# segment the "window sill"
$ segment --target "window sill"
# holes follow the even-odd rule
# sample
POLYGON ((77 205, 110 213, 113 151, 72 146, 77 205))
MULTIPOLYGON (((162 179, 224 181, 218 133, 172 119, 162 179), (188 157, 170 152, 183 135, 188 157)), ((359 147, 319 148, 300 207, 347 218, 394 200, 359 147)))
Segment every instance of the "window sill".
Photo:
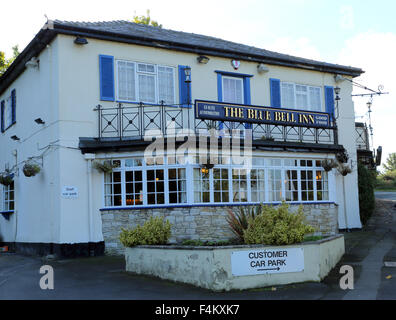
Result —
MULTIPOLYGON (((107 207, 99 209, 100 211, 135 210, 159 209, 172 209, 181 208, 204 207, 225 207, 248 206, 252 206, 261 204, 259 203, 254 203, 242 202, 240 203, 224 203, 220 204, 216 203, 209 203, 205 204, 201 203, 193 204, 168 205, 148 205, 125 207, 107 207)), ((337 203, 330 201, 313 201, 311 202, 287 202, 287 204, 294 205, 312 205, 333 204, 337 203)), ((262 203, 265 205, 279 205, 283 202, 273 202, 271 203, 262 203)))

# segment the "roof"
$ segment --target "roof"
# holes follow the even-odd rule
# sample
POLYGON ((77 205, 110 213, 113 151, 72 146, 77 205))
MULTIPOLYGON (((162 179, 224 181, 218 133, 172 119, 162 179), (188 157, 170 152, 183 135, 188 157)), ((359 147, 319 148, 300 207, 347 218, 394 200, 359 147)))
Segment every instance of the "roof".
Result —
POLYGON ((25 68, 24 64, 33 57, 38 55, 57 34, 64 34, 135 44, 201 54, 251 61, 261 63, 313 70, 356 77, 363 73, 362 69, 317 61, 288 55, 233 42, 213 37, 191 33, 182 32, 124 21, 84 22, 75 22, 55 20, 48 22, 23 51, 0 79, 0 93, 5 90, 8 86, 25 68))

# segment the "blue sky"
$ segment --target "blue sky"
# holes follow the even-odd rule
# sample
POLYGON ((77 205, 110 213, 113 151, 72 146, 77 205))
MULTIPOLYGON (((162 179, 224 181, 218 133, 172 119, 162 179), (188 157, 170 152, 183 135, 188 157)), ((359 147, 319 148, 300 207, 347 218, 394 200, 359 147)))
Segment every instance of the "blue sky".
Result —
MULTIPOLYGON (((22 50, 45 23, 44 13, 51 19, 86 21, 125 20, 132 18, 134 14, 145 14, 147 9, 151 9, 151 17, 161 23, 165 28, 213 36, 266 49, 317 60, 355 66, 367 71, 364 75, 355 80, 374 89, 381 83, 391 95, 374 98, 373 107, 374 146, 383 145, 385 158, 389 152, 396 152, 393 134, 389 134, 389 129, 394 127, 396 100, 396 83, 393 78, 396 73, 395 53, 396 49, 396 1, 386 0, 371 1, 307 0, 260 1, 256 0, 201 0, 197 1, 175 0, 162 1, 158 0, 134 1, 75 0, 63 1, 37 0, 33 1, 8 1, 6 8, 7 14, 0 19, 0 49, 10 55, 12 46, 18 43, 22 50)), ((354 102, 358 121, 367 121, 366 99, 356 98, 354 102)))

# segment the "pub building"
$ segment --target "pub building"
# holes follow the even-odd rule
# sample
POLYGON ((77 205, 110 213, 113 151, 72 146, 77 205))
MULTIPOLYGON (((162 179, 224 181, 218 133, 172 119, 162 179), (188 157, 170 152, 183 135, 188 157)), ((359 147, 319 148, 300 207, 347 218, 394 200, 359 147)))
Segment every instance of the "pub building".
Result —
POLYGON ((285 199, 294 211, 301 203, 309 223, 321 234, 335 234, 341 230, 361 228, 357 178, 357 152, 351 79, 364 73, 361 69, 295 57, 211 37, 120 21, 90 23, 49 20, 13 63, 0 79, 1 125, 0 173, 13 181, 0 186, 0 241, 18 252, 67 256, 112 254, 123 254, 123 248, 118 238, 121 229, 142 224, 151 216, 165 216, 172 224, 172 244, 188 239, 219 241, 233 237, 226 222, 227 210, 262 203, 275 206, 285 199), (327 171, 321 166, 324 159, 338 160, 353 171, 345 176, 335 169, 327 171), (250 159, 248 167, 237 160, 231 151, 238 140, 242 160, 250 159), (202 141, 218 147, 218 153, 195 147, 202 141), (27 177, 24 168, 33 163, 41 170, 27 177), (154 150, 162 141, 165 147, 154 150))

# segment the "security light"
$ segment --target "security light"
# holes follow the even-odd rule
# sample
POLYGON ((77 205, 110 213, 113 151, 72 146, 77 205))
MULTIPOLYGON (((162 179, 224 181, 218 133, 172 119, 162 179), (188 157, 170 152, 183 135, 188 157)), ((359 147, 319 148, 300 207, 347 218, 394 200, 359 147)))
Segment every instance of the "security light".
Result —
POLYGON ((201 56, 197 57, 197 61, 202 64, 206 64, 208 63, 210 59, 206 56, 200 55, 201 56))
POLYGON ((88 44, 88 43, 87 39, 80 37, 76 37, 76 39, 74 41, 75 44, 82 45, 88 44))
POLYGON ((341 89, 337 86, 337 87, 334 88, 334 90, 337 96, 339 94, 341 89))
POLYGON ((37 57, 32 57, 30 60, 25 63, 25 67, 30 68, 38 68, 39 66, 39 59, 35 58, 37 57))
POLYGON ((15 135, 14 135, 10 137, 12 138, 11 139, 15 141, 19 141, 21 139, 15 135))
POLYGON ((334 76, 335 82, 341 82, 345 80, 346 80, 343 76, 339 75, 336 75, 334 76))
POLYGON ((38 118, 34 120, 37 124, 45 124, 45 122, 40 118, 38 118))
POLYGON ((265 65, 261 63, 257 66, 257 69, 258 73, 265 73, 269 71, 269 68, 265 65))

